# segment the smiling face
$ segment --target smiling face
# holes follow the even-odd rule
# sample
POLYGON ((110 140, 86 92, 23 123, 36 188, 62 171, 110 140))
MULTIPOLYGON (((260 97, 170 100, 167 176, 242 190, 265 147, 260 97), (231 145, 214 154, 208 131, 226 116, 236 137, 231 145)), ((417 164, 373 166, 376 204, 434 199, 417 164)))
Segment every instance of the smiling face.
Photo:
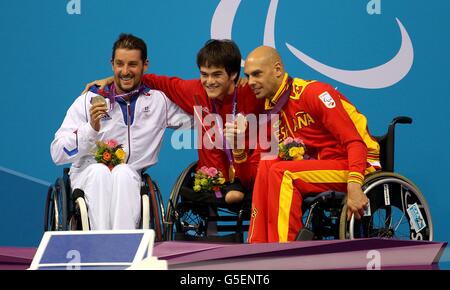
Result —
POLYGON ((200 66, 200 77, 201 83, 207 94, 209 98, 222 100, 226 95, 230 94, 234 91, 235 85, 234 79, 235 79, 238 73, 234 73, 230 75, 226 72, 225 68, 221 67, 209 66, 200 66))
POLYGON ((278 90, 279 86, 274 75, 274 69, 268 65, 258 60, 252 59, 248 59, 245 64, 245 73, 248 78, 248 83, 252 90, 255 94, 258 99, 269 98, 273 97, 278 90))
POLYGON ((281 86, 284 75, 284 68, 278 53, 273 48, 267 47, 259 47, 249 54, 249 55, 245 62, 244 72, 248 79, 248 83, 258 99, 269 98, 273 97, 281 86))
POLYGON ((146 71, 148 67, 148 60, 142 61, 141 50, 136 49, 119 48, 115 50, 114 57, 112 61, 112 67, 114 74, 114 82, 116 86, 117 92, 120 94, 126 93, 138 88, 142 78, 144 71, 146 71))

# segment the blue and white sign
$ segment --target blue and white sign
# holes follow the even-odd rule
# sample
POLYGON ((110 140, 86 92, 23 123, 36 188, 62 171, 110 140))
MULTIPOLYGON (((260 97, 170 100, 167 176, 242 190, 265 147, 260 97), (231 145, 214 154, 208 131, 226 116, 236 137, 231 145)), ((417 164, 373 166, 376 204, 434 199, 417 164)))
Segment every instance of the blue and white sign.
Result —
POLYGON ((30 267, 30 270, 86 270, 90 269, 117 270, 126 269, 142 262, 145 258, 152 257, 153 247, 155 234, 153 230, 135 230, 131 231, 92 231, 46 232, 43 237, 30 267))

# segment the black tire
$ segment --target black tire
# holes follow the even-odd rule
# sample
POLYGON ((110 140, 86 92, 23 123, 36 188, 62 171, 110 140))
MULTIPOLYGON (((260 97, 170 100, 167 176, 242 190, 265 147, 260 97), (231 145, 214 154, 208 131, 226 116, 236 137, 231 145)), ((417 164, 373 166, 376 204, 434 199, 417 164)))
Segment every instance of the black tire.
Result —
POLYGON ((51 186, 51 193, 47 209, 47 221, 46 230, 51 231, 64 231, 68 230, 69 219, 68 221, 69 213, 68 201, 69 197, 66 189, 66 185, 63 178, 58 178, 53 186, 51 186))
POLYGON ((156 185, 152 180, 148 174, 145 174, 144 177, 145 186, 148 191, 149 200, 150 204, 150 226, 155 232, 155 241, 162 241, 164 233, 164 225, 162 220, 163 216, 162 214, 163 209, 161 209, 161 201, 159 197, 159 189, 156 185))
POLYGON ((87 207, 85 203, 85 199, 82 197, 77 197, 79 198, 75 201, 71 201, 72 204, 73 202, 73 208, 70 215, 69 220, 68 230, 73 231, 88 231, 90 230, 89 223, 89 219, 87 214, 88 212, 87 207), (76 203, 79 201, 79 202, 84 201, 81 205, 76 203), (83 222, 85 223, 85 227, 83 227, 83 222), (83 207, 83 209, 80 208, 83 207))
POLYGON ((66 231, 68 230, 69 218, 70 214, 69 213, 69 192, 67 192, 67 186, 63 178, 59 178, 56 185, 57 189, 60 208, 61 213, 60 214, 61 218, 61 222, 58 230, 66 231))
POLYGON ((56 191, 54 185, 50 185, 48 189, 45 207, 44 218, 44 231, 50 231, 54 230, 55 218, 55 209, 53 201, 54 192, 56 191))
POLYGON ((340 232, 340 238, 363 238, 378 237, 409 240, 422 240, 433 241, 433 227, 430 209, 421 191, 410 180, 396 173, 384 172, 377 172, 367 177, 362 189, 369 199, 370 203, 370 215, 362 217, 361 220, 352 219, 350 222, 346 222, 346 214, 347 208, 345 204, 341 215, 340 232), (411 220, 411 216, 416 217, 411 220))
POLYGON ((155 194, 155 212, 158 217, 158 222, 161 226, 161 234, 162 240, 166 240, 165 235, 165 220, 164 222, 165 215, 164 200, 163 202, 162 194, 156 182, 152 181, 155 194))

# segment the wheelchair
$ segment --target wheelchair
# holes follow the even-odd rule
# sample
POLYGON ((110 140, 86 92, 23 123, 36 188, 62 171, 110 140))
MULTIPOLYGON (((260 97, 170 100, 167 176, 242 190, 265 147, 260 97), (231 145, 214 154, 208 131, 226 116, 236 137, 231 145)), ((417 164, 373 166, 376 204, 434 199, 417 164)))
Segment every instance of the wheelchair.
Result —
POLYGON ((417 186, 405 177, 394 171, 394 152, 395 130, 396 124, 412 124, 412 118, 402 116, 392 119, 387 132, 384 136, 375 137, 380 146, 380 159, 382 170, 367 175, 362 188, 369 200, 369 204, 361 220, 356 220, 353 216, 349 222, 346 219, 347 207, 345 199, 346 194, 341 192, 329 191, 306 197, 303 202, 303 227, 298 234, 296 240, 329 239, 348 239, 377 237, 382 238, 420 240, 433 241, 433 227, 430 209, 423 195, 417 186))
MULTIPOLYGON (((342 192, 328 191, 305 197, 302 204, 303 218, 303 227, 298 234, 296 240, 348 239, 377 237, 381 238, 423 240, 433 241, 433 227, 430 209, 423 195, 417 186, 405 177, 394 171, 394 152, 395 130, 396 124, 412 124, 412 119, 408 117, 395 117, 389 125, 387 133, 381 136, 375 137, 380 146, 380 161, 382 170, 370 174, 366 177, 362 188, 369 200, 369 206, 361 220, 352 219, 348 222, 346 218, 346 193, 342 192)), ((225 206, 219 207, 218 211, 225 213, 221 215, 210 215, 210 205, 186 200, 180 194, 183 187, 192 187, 192 177, 196 168, 195 162, 187 167, 179 176, 171 192, 165 220, 166 226, 165 238, 169 240, 185 240, 231 242, 243 243, 243 233, 248 230, 247 222, 250 218, 251 202, 250 198, 244 201, 240 207, 231 211, 225 206), (231 225, 217 225, 218 232, 232 231, 230 235, 218 236, 210 233, 210 223, 232 221, 231 225)))
MULTIPOLYGON (((63 168, 63 177, 58 177, 54 184, 50 185, 47 192, 44 217, 44 231, 89 230, 88 209, 84 197, 84 192, 79 189, 72 189, 70 183, 69 172, 69 168, 63 168)), ((155 241, 162 241, 164 238, 164 225, 162 218, 164 215, 164 206, 161 193, 156 183, 152 180, 148 174, 144 173, 142 176, 141 195, 141 213, 140 228, 145 229, 155 229, 155 241)))
POLYGON ((190 201, 183 197, 181 191, 192 188, 197 162, 193 162, 179 175, 171 192, 165 218, 165 240, 201 241, 229 243, 244 243, 244 232, 248 230, 249 225, 251 205, 251 194, 246 194, 244 199, 241 203, 233 205, 228 205, 224 201, 214 204, 190 201))

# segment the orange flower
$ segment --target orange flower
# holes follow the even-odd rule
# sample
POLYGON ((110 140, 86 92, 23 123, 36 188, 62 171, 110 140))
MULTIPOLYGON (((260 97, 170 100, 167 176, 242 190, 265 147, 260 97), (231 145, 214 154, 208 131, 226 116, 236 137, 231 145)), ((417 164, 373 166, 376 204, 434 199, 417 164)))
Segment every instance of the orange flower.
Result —
POLYGON ((107 161, 111 160, 111 153, 107 151, 106 150, 103 154, 103 158, 106 162, 107 161))

